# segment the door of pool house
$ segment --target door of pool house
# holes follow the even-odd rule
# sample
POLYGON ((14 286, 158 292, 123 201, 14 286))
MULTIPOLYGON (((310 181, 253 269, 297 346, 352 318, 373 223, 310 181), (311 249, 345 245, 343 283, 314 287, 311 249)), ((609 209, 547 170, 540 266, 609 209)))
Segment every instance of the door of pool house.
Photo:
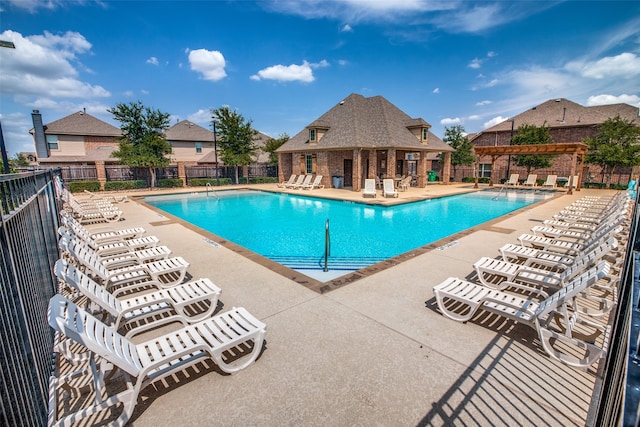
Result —
POLYGON ((353 167, 353 163, 352 159, 344 159, 343 163, 344 177, 344 187, 352 187, 353 185, 352 179, 353 167))

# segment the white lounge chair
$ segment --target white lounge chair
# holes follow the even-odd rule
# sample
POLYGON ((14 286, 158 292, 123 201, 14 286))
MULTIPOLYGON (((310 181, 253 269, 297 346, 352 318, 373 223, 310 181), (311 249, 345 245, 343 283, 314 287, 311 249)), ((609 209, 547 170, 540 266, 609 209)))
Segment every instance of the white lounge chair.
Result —
POLYGON ((365 183, 363 191, 363 197, 368 196, 377 197, 377 193, 375 179, 365 179, 365 183))
POLYGON ((569 254, 574 254, 583 249, 604 236, 615 235, 621 231, 620 223, 623 221, 623 218, 619 217, 595 230, 588 238, 583 240, 577 239, 573 239, 551 238, 529 234, 522 234, 517 238, 522 246, 529 246, 538 249, 549 250, 569 254))
POLYGON ((87 246, 76 246, 70 243, 67 248, 68 252, 79 263, 85 267, 92 276, 98 278, 105 287, 117 296, 123 293, 150 287, 158 289, 167 288, 182 282, 185 276, 189 263, 181 257, 175 257, 143 264, 111 269, 104 266, 100 257, 87 246))
POLYGON ((457 321, 465 322, 471 319, 479 309, 485 310, 529 326, 536 330, 543 349, 554 359, 571 366, 586 369, 606 354, 610 332, 610 327, 602 325, 580 315, 580 310, 577 305, 577 297, 584 293, 600 279, 608 274, 609 266, 605 261, 590 269, 550 296, 543 292, 531 289, 527 291, 538 293, 540 299, 532 297, 526 297, 490 288, 453 277, 448 278, 433 289, 438 307, 443 315, 457 321), (584 341, 574 336, 573 330, 577 323, 603 333, 604 339, 602 346, 584 341), (552 322, 555 318, 564 329, 552 329, 552 322), (581 352, 580 357, 574 354, 579 351, 581 352))
POLYGON ((487 257, 482 257, 473 265, 479 280, 485 286, 498 289, 505 289, 510 286, 517 286, 524 285, 539 288, 561 288, 569 281, 602 259, 612 249, 607 241, 587 253, 577 257, 570 266, 561 265, 560 271, 544 268, 533 267, 529 265, 517 264, 503 260, 487 257))
POLYGON ((296 180, 296 181, 290 184, 285 184, 285 187, 288 188, 295 188, 302 185, 304 180, 305 180, 305 175, 299 175, 296 180))
POLYGON ((398 193, 394 187, 394 180, 388 178, 383 180, 383 197, 398 197, 398 193))
POLYGON ((93 373, 93 385, 96 398, 86 407, 55 421, 56 425, 75 425, 88 416, 122 406, 122 411, 112 425, 121 426, 125 425, 133 413, 141 390, 147 386, 166 377, 170 376, 211 358, 223 372, 233 373, 252 364, 261 353, 267 326, 243 308, 234 308, 226 312, 147 341, 136 344, 57 293, 50 301, 48 311, 48 323, 55 331, 86 348, 92 355, 89 366, 59 378, 52 378, 53 387, 72 386, 68 380, 85 372, 93 373), (104 377, 108 368, 120 370, 123 374, 125 390, 109 392, 104 386, 104 377), (229 362, 224 355, 232 353, 234 362, 229 362))
POLYGON ((558 252, 542 250, 516 244, 506 244, 499 248, 502 259, 509 262, 531 266, 546 266, 547 268, 559 271, 573 264, 577 258, 589 252, 597 246, 605 242, 611 247, 611 253, 615 253, 618 248, 617 240, 613 237, 609 236, 604 236, 590 245, 574 253, 566 254, 558 252))
POLYGON ((292 174, 289 179, 288 181, 284 181, 280 183, 277 184, 277 187, 282 188, 286 187, 290 185, 294 184, 295 181, 297 176, 296 174, 292 174))
POLYGON ((129 200, 127 196, 127 195, 120 196, 110 195, 105 195, 97 194, 85 189, 84 193, 89 195, 90 199, 95 199, 95 200, 111 202, 111 203, 128 202, 129 200))
POLYGON ((543 188, 556 188, 557 175, 548 175, 545 181, 542 185, 543 188))
POLYGON ((290 188, 295 189, 301 189, 305 187, 310 185, 312 178, 313 180, 313 175, 309 174, 310 175, 305 175, 301 183, 302 184, 299 184, 297 183, 290 187, 290 188))
POLYGON ((503 186, 508 187, 514 187, 518 185, 519 185, 519 174, 511 174, 509 178, 503 185, 503 186))
POLYGON ((313 181, 313 182, 310 183, 306 185, 302 184, 302 189, 306 189, 310 190, 317 189, 321 189, 325 187, 321 183, 323 176, 321 175, 316 175, 313 181))
POLYGON ((71 241, 76 247, 86 246, 88 250, 95 252, 99 256, 102 263, 107 269, 111 269, 142 264, 166 259, 171 255, 172 251, 166 246, 157 246, 141 249, 133 249, 122 244, 117 245, 113 244, 98 247, 98 250, 91 248, 85 241, 74 236, 62 235, 59 243, 61 247, 67 247, 71 241))
POLYGON ((569 178, 569 182, 567 183, 567 187, 570 188, 577 189, 579 185, 579 175, 576 175, 569 178))
POLYGON ((103 311, 110 316, 110 324, 117 330, 126 325, 129 329, 126 337, 131 337, 147 330, 174 322, 180 322, 185 325, 199 321, 211 316, 216 309, 221 290, 207 278, 198 279, 166 289, 137 294, 127 298, 118 298, 73 265, 60 258, 54 266, 55 275, 63 282, 95 304, 103 311), (188 314, 185 309, 189 307, 193 309, 188 314))
POLYGON ((101 255, 112 255, 129 251, 136 251, 142 249, 152 248, 158 246, 159 240, 156 236, 144 236, 132 239, 120 239, 98 244, 95 240, 91 238, 86 229, 73 227, 70 228, 62 224, 58 229, 58 233, 61 237, 65 237, 68 239, 77 238, 81 240, 101 255))
POLYGON ((537 176, 537 174, 529 174, 526 180, 522 185, 524 187, 530 187, 532 188, 536 186, 537 176))
POLYGON ((107 229, 95 229, 89 230, 85 227, 70 214, 63 210, 60 213, 61 221, 69 228, 77 229, 82 229, 88 233, 89 237, 98 244, 106 243, 116 241, 138 238, 144 235, 147 231, 142 227, 137 227, 121 229, 115 229, 111 228, 107 229))

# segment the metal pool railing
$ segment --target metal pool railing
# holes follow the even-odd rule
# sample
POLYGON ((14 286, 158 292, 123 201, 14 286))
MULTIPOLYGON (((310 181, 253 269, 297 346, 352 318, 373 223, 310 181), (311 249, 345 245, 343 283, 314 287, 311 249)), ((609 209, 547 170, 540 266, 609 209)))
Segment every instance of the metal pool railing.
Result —
POLYGON ((1 283, 0 296, 0 385, 1 403, 0 425, 15 426, 35 426, 46 425, 47 419, 48 382, 51 371, 53 335, 46 318, 48 302, 56 291, 56 282, 52 267, 59 256, 57 245, 58 207, 54 192, 53 177, 60 172, 56 169, 22 174, 0 175, 0 192, 2 211, 0 226, 0 252, 2 259, 0 266, 1 283))

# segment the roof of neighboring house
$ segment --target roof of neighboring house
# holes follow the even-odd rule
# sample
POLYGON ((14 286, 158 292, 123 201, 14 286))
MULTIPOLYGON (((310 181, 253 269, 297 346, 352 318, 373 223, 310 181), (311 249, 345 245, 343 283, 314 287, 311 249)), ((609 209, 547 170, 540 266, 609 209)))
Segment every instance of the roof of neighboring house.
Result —
POLYGON ((214 136, 212 131, 187 120, 184 120, 177 123, 166 130, 165 134, 167 141, 179 141, 202 142, 214 142, 214 136))
POLYGON ((74 156, 56 156, 47 158, 39 159, 39 163, 94 163, 97 161, 103 161, 109 163, 116 163, 120 160, 111 156, 111 153, 119 147, 111 146, 100 146, 84 155, 74 156))
POLYGON ((632 121, 640 127, 639 109, 625 103, 586 107, 566 99, 560 98, 547 101, 496 125, 480 133, 510 131, 524 124, 533 125, 540 127, 544 125, 550 128, 557 128, 577 126, 585 126, 601 124, 607 120, 618 115, 623 119, 632 121))
MULTIPOLYGON (((271 137, 261 132, 257 131, 254 141, 256 146, 258 147, 256 163, 267 163, 269 159, 269 155, 262 150, 265 144, 271 137)), ((210 163, 215 163, 215 152, 209 152, 197 161, 201 164, 210 163)), ((218 159, 220 164, 224 164, 218 153, 218 159)))
POLYGON ((438 138, 431 139, 434 135, 430 133, 428 145, 424 145, 409 129, 413 127, 431 127, 428 123, 420 118, 412 118, 381 96, 377 96, 366 98, 359 94, 351 94, 310 124, 303 130, 294 136, 276 151, 281 152, 308 151, 357 148, 372 149, 395 148, 420 151, 454 151, 438 138), (327 131, 315 145, 309 145, 309 128, 321 128, 327 131))
POLYGON ((120 129, 93 116, 83 111, 82 110, 45 125, 45 134, 52 135, 80 135, 119 137, 122 134, 120 129))

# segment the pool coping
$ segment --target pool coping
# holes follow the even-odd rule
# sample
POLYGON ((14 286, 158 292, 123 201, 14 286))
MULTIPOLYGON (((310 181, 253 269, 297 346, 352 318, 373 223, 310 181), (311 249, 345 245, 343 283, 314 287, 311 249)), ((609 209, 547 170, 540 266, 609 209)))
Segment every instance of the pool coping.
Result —
MULTIPOLYGON (((532 205, 528 205, 475 226, 369 266, 340 276, 334 279, 323 282, 292 269, 186 221, 145 202, 144 198, 153 194, 131 196, 136 202, 157 213, 170 219, 150 223, 155 226, 178 224, 201 235, 205 238, 242 256, 247 259, 267 268, 284 277, 320 294, 324 294, 343 287, 434 250, 445 250, 460 239, 481 230, 505 233, 516 231, 492 226, 505 219, 531 208, 532 205)), ((392 198, 390 203, 368 203, 369 199, 365 201, 359 201, 333 196, 322 195, 318 193, 309 194, 301 193, 305 196, 372 205, 393 206, 427 200, 481 191, 487 191, 488 187, 461 192, 454 191, 433 196, 416 196, 408 198, 392 198)), ((241 191, 258 191, 300 195, 300 192, 280 191, 244 186, 227 189, 241 191)), ((562 191, 555 191, 553 195, 534 204, 541 205, 564 195, 562 191)), ((175 194, 187 194, 184 192, 162 194, 168 196, 175 194)), ((207 190, 189 192, 192 193, 201 193, 207 190)))

